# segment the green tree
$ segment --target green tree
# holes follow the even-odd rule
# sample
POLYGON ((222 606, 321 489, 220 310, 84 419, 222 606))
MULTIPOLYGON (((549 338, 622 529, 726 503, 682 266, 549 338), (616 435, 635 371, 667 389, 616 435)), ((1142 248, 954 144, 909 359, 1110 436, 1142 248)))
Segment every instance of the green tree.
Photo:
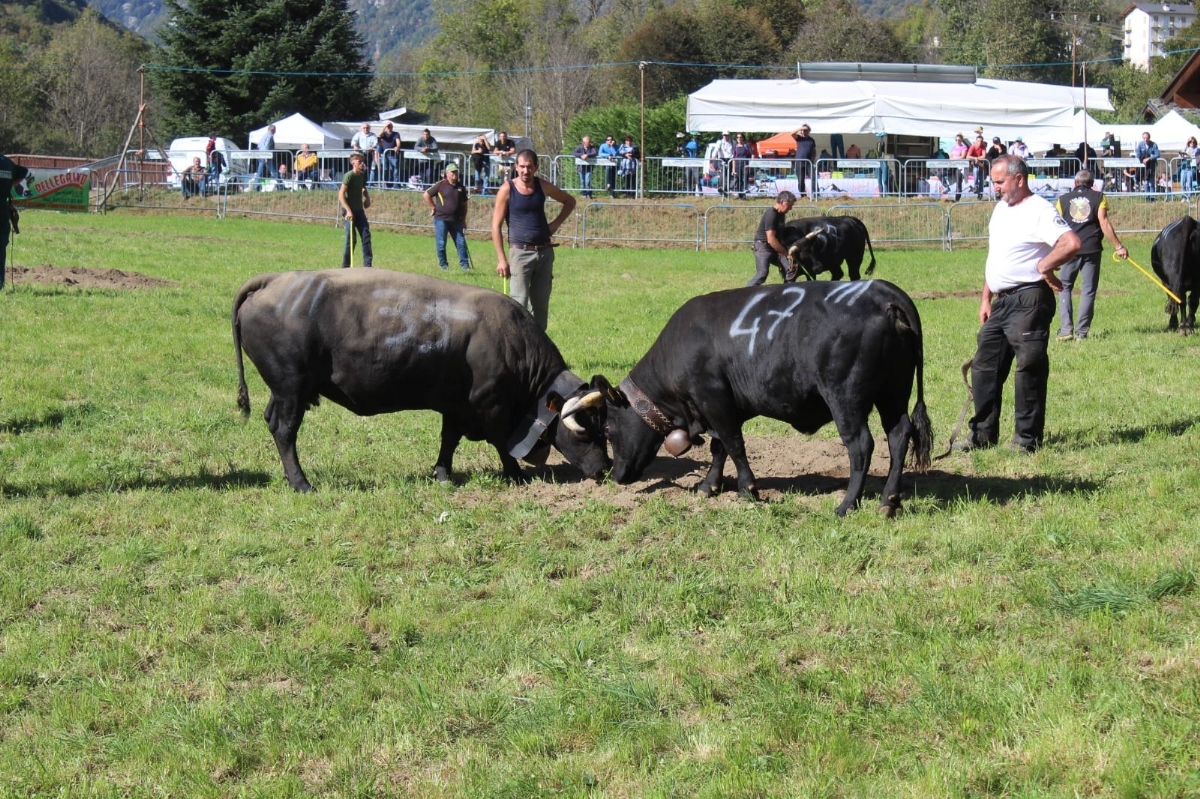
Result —
POLYGON ((912 60, 910 52, 881 21, 867 19, 849 0, 825 0, 820 13, 810 15, 790 48, 789 55, 795 61, 896 62, 906 62, 912 60))
POLYGON ((282 115, 299 112, 318 120, 363 118, 377 110, 362 38, 355 30, 353 16, 345 0, 271 0, 249 5, 229 4, 221 0, 166 0, 171 22, 158 31, 164 43, 160 68, 151 75, 160 92, 164 113, 163 130, 166 135, 199 134, 211 132, 241 140, 248 131, 282 115))

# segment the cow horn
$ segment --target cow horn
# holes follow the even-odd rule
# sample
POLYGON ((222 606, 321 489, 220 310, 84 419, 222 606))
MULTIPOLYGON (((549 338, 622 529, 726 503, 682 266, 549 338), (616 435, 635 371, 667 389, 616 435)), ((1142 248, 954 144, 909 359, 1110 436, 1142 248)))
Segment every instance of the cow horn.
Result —
POLYGON ((594 390, 580 399, 580 408, 594 408, 604 406, 604 398, 603 393, 599 390, 594 390))
POLYGON ((818 228, 819 229, 815 229, 805 236, 806 239, 812 239, 820 235, 822 231, 818 228))
POLYGON ((572 432, 579 435, 585 435, 586 431, 579 423, 569 416, 563 415, 561 419, 563 424, 572 432))

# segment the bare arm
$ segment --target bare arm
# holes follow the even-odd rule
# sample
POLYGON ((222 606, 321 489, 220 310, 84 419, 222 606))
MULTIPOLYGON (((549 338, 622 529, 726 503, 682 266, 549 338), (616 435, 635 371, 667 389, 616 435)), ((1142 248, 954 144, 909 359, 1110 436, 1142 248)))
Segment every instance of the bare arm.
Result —
POLYGON ((509 265, 507 261, 504 245, 503 224, 506 218, 510 192, 510 184, 506 181, 498 190, 495 198, 491 229, 493 242, 498 261, 496 269, 497 274, 506 278, 510 276, 509 265))
POLYGON ((787 252, 778 238, 774 230, 768 228, 766 235, 768 244, 783 258, 786 259, 789 257, 787 252))
POLYGON ((549 229, 551 236, 555 235, 558 229, 573 212, 576 206, 576 199, 549 181, 542 180, 541 184, 545 194, 562 204, 562 208, 554 220, 549 223, 549 229))
POLYGON ((343 183, 339 186, 338 197, 339 204, 343 210, 346 217, 349 217, 352 213, 346 199, 347 189, 347 185, 343 183))
POLYGON ((991 304, 992 292, 986 281, 983 285, 979 315, 980 325, 984 324, 991 315, 991 304))
POLYGON ((1128 251, 1121 243, 1118 238, 1114 228, 1108 216, 1106 207, 1102 205, 1098 211, 1098 220, 1104 234, 1114 245, 1116 253, 1120 258, 1128 258, 1128 251))
POLYGON ((1053 273, 1073 257, 1080 247, 1081 243, 1077 235, 1072 231, 1066 231, 1056 242, 1051 251, 1038 262, 1037 269, 1047 283, 1056 291, 1062 290, 1061 280, 1053 273))
POLYGON ((422 193, 423 201, 429 207, 432 217, 436 212, 436 206, 432 198, 431 194, 436 188, 436 183, 435 186, 430 187, 430 189, 422 193))

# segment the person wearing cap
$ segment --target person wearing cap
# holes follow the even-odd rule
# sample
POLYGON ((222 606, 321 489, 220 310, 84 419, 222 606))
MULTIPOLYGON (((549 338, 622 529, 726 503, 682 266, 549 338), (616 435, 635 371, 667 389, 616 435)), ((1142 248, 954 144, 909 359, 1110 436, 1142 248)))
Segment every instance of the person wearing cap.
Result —
POLYGON ((1021 136, 1017 136, 1011 146, 1009 147, 1008 152, 1021 158, 1025 159, 1029 157, 1029 149, 1021 136))
POLYGON ((986 152, 986 156, 989 161, 993 161, 1008 152, 1007 148, 1002 142, 999 136, 993 137, 991 145, 986 152))
POLYGON ((402 144, 400 135, 395 132, 392 121, 386 121, 383 127, 383 131, 378 135, 376 142, 376 161, 378 165, 376 177, 381 183, 389 187, 394 187, 398 180, 398 171, 399 155, 402 144))
POLYGON ((446 247, 447 235, 453 237, 457 251, 460 264, 463 271, 469 270, 470 262, 465 237, 465 225, 467 214, 469 197, 465 185, 460 181, 459 166, 452 162, 447 165, 443 179, 433 185, 423 193, 423 200, 429 208, 434 219, 435 235, 435 250, 439 265, 442 270, 448 270, 446 247))
MULTIPOLYGON (((803 124, 790 134, 795 141, 795 169, 797 178, 798 196, 808 193, 810 197, 816 195, 815 186, 813 191, 808 191, 809 176, 812 171, 813 162, 816 155, 816 142, 810 135, 810 128, 808 124, 803 124)), ((814 174, 813 179, 815 185, 816 178, 814 174)))

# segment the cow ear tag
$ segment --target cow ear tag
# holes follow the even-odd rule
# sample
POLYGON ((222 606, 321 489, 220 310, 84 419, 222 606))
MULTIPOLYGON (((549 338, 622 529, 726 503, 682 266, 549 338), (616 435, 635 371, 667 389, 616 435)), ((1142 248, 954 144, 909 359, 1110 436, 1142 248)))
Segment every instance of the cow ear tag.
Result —
POLYGON ((665 444, 665 448, 670 455, 678 457, 686 453, 691 448, 692 443, 687 431, 680 428, 676 428, 666 437, 665 444))

